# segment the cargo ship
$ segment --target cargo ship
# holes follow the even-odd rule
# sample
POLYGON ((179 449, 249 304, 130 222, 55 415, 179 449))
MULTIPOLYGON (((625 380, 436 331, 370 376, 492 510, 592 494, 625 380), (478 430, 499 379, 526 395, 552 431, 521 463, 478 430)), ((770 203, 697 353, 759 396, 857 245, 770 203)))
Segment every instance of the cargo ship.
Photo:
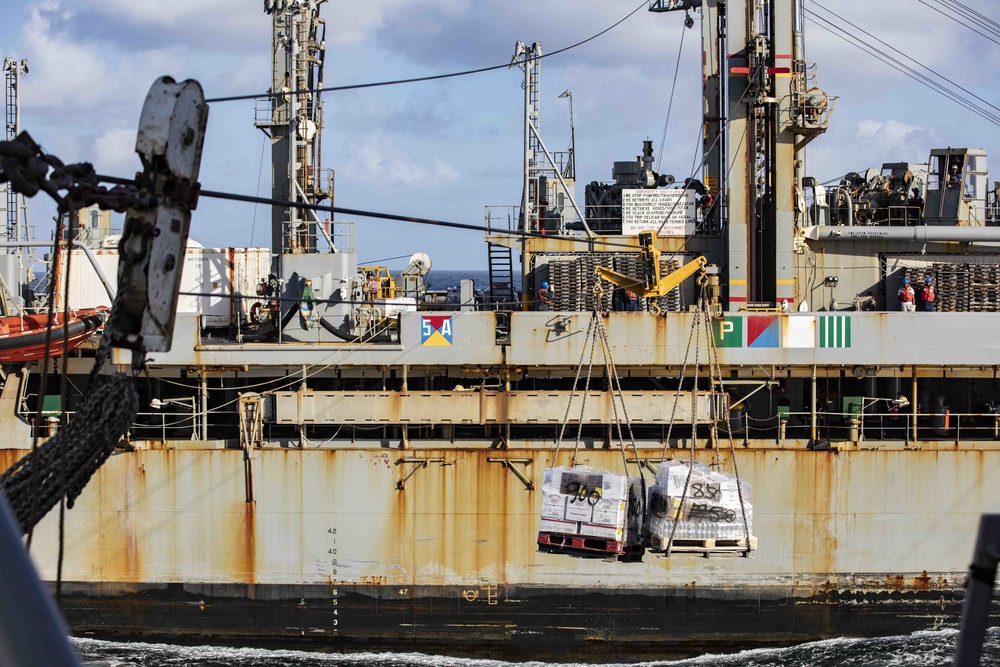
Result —
MULTIPOLYGON (((105 462, 69 511, 62 534, 54 511, 35 530, 30 551, 45 579, 54 581, 63 540, 61 607, 77 636, 309 647, 332 651, 399 650, 509 659, 638 660, 839 637, 895 634, 956 625, 978 516, 1000 504, 999 386, 1000 215, 982 147, 930 149, 926 163, 892 162, 824 184, 804 170, 803 150, 826 131, 837 101, 818 86, 815 66, 805 61, 801 5, 793 1, 652 0, 651 11, 701 13, 705 158, 697 176, 681 181, 655 171, 652 146, 612 166, 612 182, 591 182, 578 203, 574 155, 548 151, 538 131, 540 44, 517 44, 513 64, 524 72, 524 169, 519 204, 485 213, 490 282, 483 297, 465 282, 456 301, 429 299, 423 284, 430 261, 418 252, 400 276, 357 264, 351 224, 290 206, 273 206, 272 248, 188 248, 171 350, 150 354, 140 383, 142 407, 124 445, 105 462), (619 559, 608 536, 558 545, 542 527, 544 471, 573 463, 651 481, 658 464, 691 459, 752 487, 753 539, 726 547, 706 538, 694 550, 646 548, 619 559), (608 365, 584 363, 594 326, 603 331, 608 365)), ((320 160, 324 31, 319 0, 266 3, 274 34, 272 93, 257 104, 256 125, 271 138, 274 199, 317 205, 334 197, 320 160)), ((33 418, 40 391, 37 361, 6 367, 0 402, 0 465, 6 468, 24 455, 40 425, 33 418)), ((111 306, 105 284, 117 274, 116 235, 96 214, 94 227, 77 227, 82 249, 70 252, 72 308, 111 306)), ((93 363, 93 344, 60 359, 79 388, 93 363)), ((108 369, 128 369, 132 353, 116 349, 108 369)), ((62 409, 72 416, 83 395, 72 392, 62 409)))

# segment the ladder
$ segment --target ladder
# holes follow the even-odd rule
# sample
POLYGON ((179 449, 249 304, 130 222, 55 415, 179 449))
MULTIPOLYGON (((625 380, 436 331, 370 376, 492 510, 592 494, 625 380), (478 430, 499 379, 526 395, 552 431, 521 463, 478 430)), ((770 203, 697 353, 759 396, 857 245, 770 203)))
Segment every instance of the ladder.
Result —
POLYGON ((513 283, 512 249, 500 244, 488 243, 488 249, 490 290, 489 305, 489 310, 513 310, 516 304, 513 283))
MULTIPOLYGON (((19 78, 26 69, 21 62, 9 58, 4 61, 5 77, 5 110, 4 114, 5 122, 5 131, 4 138, 9 141, 15 138, 19 131, 19 78)), ((12 241, 17 238, 18 226, 18 210, 19 196, 9 184, 6 187, 6 241, 12 241)))

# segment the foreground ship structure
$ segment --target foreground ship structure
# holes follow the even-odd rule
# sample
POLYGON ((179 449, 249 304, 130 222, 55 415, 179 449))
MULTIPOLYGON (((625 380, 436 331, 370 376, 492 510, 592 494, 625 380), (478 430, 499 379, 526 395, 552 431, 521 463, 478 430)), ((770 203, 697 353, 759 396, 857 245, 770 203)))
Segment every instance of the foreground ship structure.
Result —
MULTIPOLYGON (((889 163, 825 187, 802 167, 804 146, 824 133, 835 106, 804 59, 800 6, 772 0, 762 14, 738 2, 655 0, 651 10, 702 12, 705 168, 682 184, 654 171, 651 145, 634 161, 615 162, 612 183, 591 183, 577 202, 573 156, 547 151, 538 128, 539 45, 519 45, 514 62, 525 71, 525 164, 520 206, 487 212, 491 283, 488 296, 428 311, 419 267, 396 281, 357 266, 351 224, 275 206, 272 249, 188 248, 172 348, 149 356, 142 410, 129 435, 130 448, 110 457, 66 519, 62 606, 75 632, 124 637, 181 637, 201 642, 298 643, 333 649, 390 648, 511 657, 663 656, 836 636, 904 632, 957 622, 965 570, 979 514, 1000 503, 998 347, 1000 251, 997 202, 981 148, 931 150, 927 163, 889 163), (662 458, 695 459, 753 484, 754 553, 646 554, 627 563, 537 550, 543 471, 570 461, 555 445, 566 419, 579 432, 578 463, 649 478, 662 458), (637 446, 622 457, 609 376, 595 373, 585 393, 577 373, 592 311, 600 311, 637 446), (598 266, 624 276, 667 275, 703 256, 710 272, 644 299, 596 278, 598 266), (898 312, 902 279, 937 285, 936 313, 898 312), (515 300, 514 254, 521 256, 523 298, 515 300), (705 338, 697 309, 710 316, 712 345, 705 338), (549 310, 536 299, 544 282, 551 291, 549 310)), ((256 124, 271 136, 275 198, 315 204, 333 199, 332 181, 319 166, 323 99, 313 93, 271 96, 258 103, 256 124)), ((321 88, 325 27, 315 0, 268 4, 275 35, 274 93, 321 88)), ((39 386, 35 365, 7 374, 0 400, 4 468, 24 454, 39 386)), ((75 252, 70 299, 76 308, 110 305, 85 254, 75 252)), ((55 578, 59 531, 52 515, 36 531, 31 551, 46 577, 55 578)), ((90 239, 94 263, 115 274, 115 236, 90 239)), ((92 361, 81 350, 64 360, 73 375, 85 375, 92 361)), ((113 364, 130 365, 131 352, 117 351, 113 364)))

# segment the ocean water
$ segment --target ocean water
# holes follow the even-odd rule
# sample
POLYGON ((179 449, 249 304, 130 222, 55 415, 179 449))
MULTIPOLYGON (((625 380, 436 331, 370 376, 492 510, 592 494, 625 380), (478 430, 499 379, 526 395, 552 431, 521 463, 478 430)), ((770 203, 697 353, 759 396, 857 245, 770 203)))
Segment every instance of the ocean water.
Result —
MULTIPOLYGON (((74 643, 88 667, 164 667, 173 666, 206 667, 504 667, 582 667, 577 664, 534 662, 509 663, 495 660, 462 659, 412 653, 366 653, 344 654, 236 648, 139 643, 119 643, 88 639, 75 639, 74 643)), ((944 667, 951 664, 957 635, 956 630, 918 632, 911 635, 860 639, 837 639, 808 643, 783 649, 758 649, 729 654, 706 655, 679 661, 629 663, 624 655, 621 663, 605 663, 596 667, 838 667, 944 667)), ((981 664, 985 667, 1000 667, 1000 630, 993 628, 988 633, 981 664)))
MULTIPOLYGON (((432 268, 425 278, 428 290, 446 290, 453 287, 457 287, 462 279, 473 279, 475 289, 484 291, 489 289, 489 276, 488 271, 478 270, 437 270, 432 268)), ((516 288, 520 290, 521 280, 519 269, 515 267, 514 283, 516 288)))

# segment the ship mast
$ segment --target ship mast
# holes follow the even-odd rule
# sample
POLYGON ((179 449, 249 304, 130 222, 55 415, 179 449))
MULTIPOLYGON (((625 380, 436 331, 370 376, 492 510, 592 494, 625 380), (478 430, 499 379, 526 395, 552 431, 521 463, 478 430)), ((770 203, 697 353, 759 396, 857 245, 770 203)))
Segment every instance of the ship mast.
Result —
POLYGON ((827 130, 829 110, 827 95, 815 85, 815 68, 805 62, 799 0, 734 0, 724 3, 714 0, 651 0, 649 9, 657 12, 702 9, 705 185, 720 193, 727 252, 725 284, 728 288, 729 310, 739 310, 748 304, 796 306, 797 297, 794 278, 793 239, 802 206, 802 151, 807 143, 827 130))
MULTIPOLYGON (((327 0, 265 0, 265 13, 272 15, 272 96, 257 101, 255 125, 270 136, 272 147, 272 198, 314 204, 333 198, 333 171, 320 169, 323 123, 323 102, 318 90, 322 88, 325 51, 325 23, 319 16, 319 8, 327 0)), ((317 252, 317 233, 333 248, 326 227, 314 212, 304 212, 297 208, 274 206, 272 210, 272 250, 276 255, 317 252)))

